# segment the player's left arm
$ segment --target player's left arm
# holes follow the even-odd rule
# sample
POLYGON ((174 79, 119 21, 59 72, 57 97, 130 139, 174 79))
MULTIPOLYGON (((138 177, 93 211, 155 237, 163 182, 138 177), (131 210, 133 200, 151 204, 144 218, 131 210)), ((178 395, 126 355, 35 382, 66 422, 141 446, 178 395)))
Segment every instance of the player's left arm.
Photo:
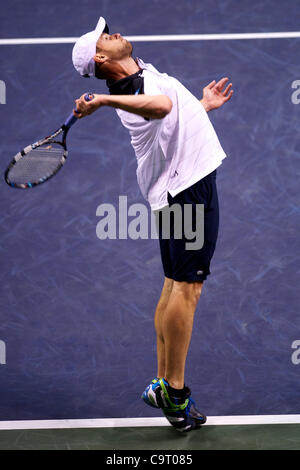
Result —
POLYGON ((225 103, 230 100, 233 94, 232 83, 229 83, 226 87, 226 85, 229 80, 226 76, 217 82, 215 80, 210 83, 205 87, 203 89, 203 97, 200 101, 207 112, 220 107, 225 103))

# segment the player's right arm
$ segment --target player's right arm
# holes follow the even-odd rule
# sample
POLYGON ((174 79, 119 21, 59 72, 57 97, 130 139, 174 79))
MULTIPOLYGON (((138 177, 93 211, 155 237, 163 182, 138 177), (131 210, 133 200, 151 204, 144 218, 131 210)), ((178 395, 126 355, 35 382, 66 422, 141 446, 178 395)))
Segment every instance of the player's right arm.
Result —
POLYGON ((142 116, 143 117, 153 119, 163 119, 171 110, 173 105, 171 99, 165 95, 155 95, 155 96, 140 94, 142 95, 116 95, 94 94, 94 99, 87 103, 84 99, 85 94, 81 96, 80 99, 76 100, 76 107, 79 113, 75 113, 77 117, 81 118, 92 113, 103 106, 107 106, 119 109, 142 116))

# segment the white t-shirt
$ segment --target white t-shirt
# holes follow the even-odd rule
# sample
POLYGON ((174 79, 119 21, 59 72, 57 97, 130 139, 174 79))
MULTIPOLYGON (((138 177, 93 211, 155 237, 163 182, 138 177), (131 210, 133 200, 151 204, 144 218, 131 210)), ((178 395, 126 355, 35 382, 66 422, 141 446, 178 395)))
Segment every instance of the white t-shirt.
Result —
POLYGON ((172 197, 194 184, 216 169, 226 156, 221 146, 215 131, 203 106, 198 99, 194 96, 176 79, 158 71, 150 64, 145 64, 141 59, 137 59, 139 66, 143 69, 142 76, 144 80, 144 95, 167 95, 173 103, 172 111, 162 119, 146 120, 141 116, 118 109, 116 110, 123 124, 130 132, 132 145, 137 159, 137 178, 140 189, 144 197, 149 203, 152 210, 158 210, 168 205, 167 194, 170 193, 172 197))

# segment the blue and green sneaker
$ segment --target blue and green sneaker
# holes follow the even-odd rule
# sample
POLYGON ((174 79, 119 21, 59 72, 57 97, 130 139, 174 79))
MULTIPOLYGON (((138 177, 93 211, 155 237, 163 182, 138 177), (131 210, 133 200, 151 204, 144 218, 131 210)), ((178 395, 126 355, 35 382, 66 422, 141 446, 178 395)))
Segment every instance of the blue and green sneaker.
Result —
POLYGON ((196 409, 194 400, 191 397, 191 390, 186 386, 184 396, 180 398, 170 395, 169 391, 170 389, 168 382, 164 379, 155 378, 142 394, 143 401, 150 406, 157 408, 161 408, 166 418, 175 429, 181 432, 187 432, 198 428, 206 422, 206 416, 201 413, 196 409))
POLYGON ((150 407, 160 408, 160 407, 157 402, 156 391, 156 387, 160 387, 159 378, 154 378, 149 386, 146 388, 141 397, 147 405, 152 406, 150 407))

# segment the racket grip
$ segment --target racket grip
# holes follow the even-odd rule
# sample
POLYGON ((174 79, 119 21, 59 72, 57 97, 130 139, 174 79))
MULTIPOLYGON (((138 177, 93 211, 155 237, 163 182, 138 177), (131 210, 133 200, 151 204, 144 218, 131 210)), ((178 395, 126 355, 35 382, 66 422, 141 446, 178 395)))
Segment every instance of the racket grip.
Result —
MULTIPOLYGON (((78 120, 77 116, 72 112, 68 117, 64 124, 64 127, 69 128, 78 120)), ((94 94, 90 93, 86 93, 84 97, 85 101, 87 101, 88 102, 93 100, 94 98, 94 94)), ((77 110, 75 108, 75 114, 77 110)))
POLYGON ((74 124, 75 124, 75 123, 78 119, 73 113, 73 111, 68 117, 64 124, 64 127, 69 128, 74 124))

